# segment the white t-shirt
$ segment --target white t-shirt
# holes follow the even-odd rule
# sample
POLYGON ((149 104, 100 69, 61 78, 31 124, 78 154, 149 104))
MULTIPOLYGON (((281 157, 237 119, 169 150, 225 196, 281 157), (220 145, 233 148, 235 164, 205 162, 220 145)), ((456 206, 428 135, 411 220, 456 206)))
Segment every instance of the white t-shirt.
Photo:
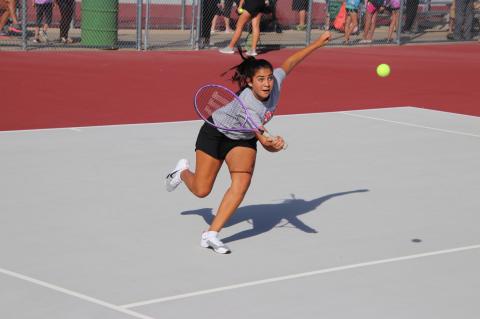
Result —
MULTIPOLYGON (((285 71, 281 68, 275 68, 273 72, 274 80, 273 88, 268 99, 264 101, 261 101, 257 99, 250 88, 244 89, 239 96, 248 110, 249 115, 254 122, 262 125, 268 122, 271 118, 277 106, 279 100, 281 87, 282 83, 286 76, 285 71)), ((217 129, 230 138, 236 140, 246 140, 254 138, 255 134, 252 132, 244 132, 226 131, 221 129, 217 129)), ((229 116, 224 109, 219 109, 212 114, 213 122, 221 122, 222 117, 229 116)))

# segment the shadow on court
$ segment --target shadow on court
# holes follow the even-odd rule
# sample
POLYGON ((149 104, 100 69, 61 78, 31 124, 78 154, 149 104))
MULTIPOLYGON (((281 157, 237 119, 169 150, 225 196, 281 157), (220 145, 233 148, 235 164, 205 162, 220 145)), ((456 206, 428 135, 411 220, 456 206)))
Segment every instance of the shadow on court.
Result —
MULTIPOLYGON (((252 225, 251 229, 245 230, 221 240, 225 243, 256 236, 267 232, 277 227, 294 227, 307 233, 318 233, 315 229, 307 225, 298 218, 299 216, 313 211, 324 202, 335 197, 357 193, 368 192, 367 188, 358 190, 336 193, 320 197, 309 201, 302 199, 297 199, 293 193, 290 199, 287 199, 280 203, 272 204, 268 204, 252 205, 240 207, 227 223, 224 227, 229 227, 238 223, 246 222, 252 225)), ((213 208, 203 208, 201 209, 181 212, 181 215, 197 215, 203 218, 206 223, 210 225, 214 217, 213 208)))

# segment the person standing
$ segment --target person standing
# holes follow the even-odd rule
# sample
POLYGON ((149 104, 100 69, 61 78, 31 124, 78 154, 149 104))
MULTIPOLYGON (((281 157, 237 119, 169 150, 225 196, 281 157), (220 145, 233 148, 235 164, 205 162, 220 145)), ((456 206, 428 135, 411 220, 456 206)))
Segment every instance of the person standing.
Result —
POLYGON ((212 25, 212 21, 215 15, 219 13, 219 8, 216 0, 201 0, 201 21, 200 28, 199 49, 206 48, 210 46, 210 41, 212 25))
POLYGON ((53 0, 34 0, 33 5, 35 9, 36 13, 36 17, 35 34, 33 42, 36 43, 43 42, 47 43, 49 39, 47 33, 49 26, 52 22, 53 0), (42 24, 42 19, 44 23, 42 24))
POLYGON ((236 25, 236 28, 231 40, 227 47, 221 48, 219 50, 220 53, 227 54, 232 54, 235 52, 234 48, 236 44, 240 38, 243 31, 245 25, 251 20, 252 34, 252 42, 251 49, 246 52, 247 56, 257 56, 256 47, 260 37, 260 27, 261 15, 265 10, 268 5, 268 0, 241 0, 237 11, 240 15, 236 25))
POLYGON ((75 0, 55 0, 59 8, 61 16, 60 23, 60 37, 59 41, 65 44, 73 43, 73 40, 69 36, 70 24, 71 24, 75 7, 75 0))
POLYGON ((419 0, 406 0, 406 18, 404 26, 402 32, 407 33, 413 33, 411 29, 415 20, 417 13, 419 2, 419 0))
POLYGON ((456 0, 455 15, 455 27, 453 35, 454 40, 460 41, 461 40, 468 40, 466 41, 472 40, 473 36, 472 34, 472 30, 474 14, 474 0, 456 0))

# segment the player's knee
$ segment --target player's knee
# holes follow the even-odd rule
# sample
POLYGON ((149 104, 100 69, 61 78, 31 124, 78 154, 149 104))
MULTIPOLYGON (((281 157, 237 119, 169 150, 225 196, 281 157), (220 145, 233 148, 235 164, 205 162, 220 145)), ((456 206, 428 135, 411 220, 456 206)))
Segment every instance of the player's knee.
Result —
POLYGON ((208 187, 202 186, 197 188, 194 193, 197 197, 202 198, 207 197, 210 193, 212 188, 207 186, 208 187))

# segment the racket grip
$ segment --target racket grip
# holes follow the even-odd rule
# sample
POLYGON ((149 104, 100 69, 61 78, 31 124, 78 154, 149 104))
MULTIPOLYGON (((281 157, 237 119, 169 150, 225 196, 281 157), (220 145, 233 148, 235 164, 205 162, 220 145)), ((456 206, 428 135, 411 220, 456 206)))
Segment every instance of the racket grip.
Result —
MULTIPOLYGON (((262 134, 264 136, 267 138, 276 138, 276 136, 272 136, 270 133, 265 130, 264 130, 262 134)), ((286 150, 288 146, 288 145, 284 140, 284 144, 282 148, 284 150, 286 150)))

